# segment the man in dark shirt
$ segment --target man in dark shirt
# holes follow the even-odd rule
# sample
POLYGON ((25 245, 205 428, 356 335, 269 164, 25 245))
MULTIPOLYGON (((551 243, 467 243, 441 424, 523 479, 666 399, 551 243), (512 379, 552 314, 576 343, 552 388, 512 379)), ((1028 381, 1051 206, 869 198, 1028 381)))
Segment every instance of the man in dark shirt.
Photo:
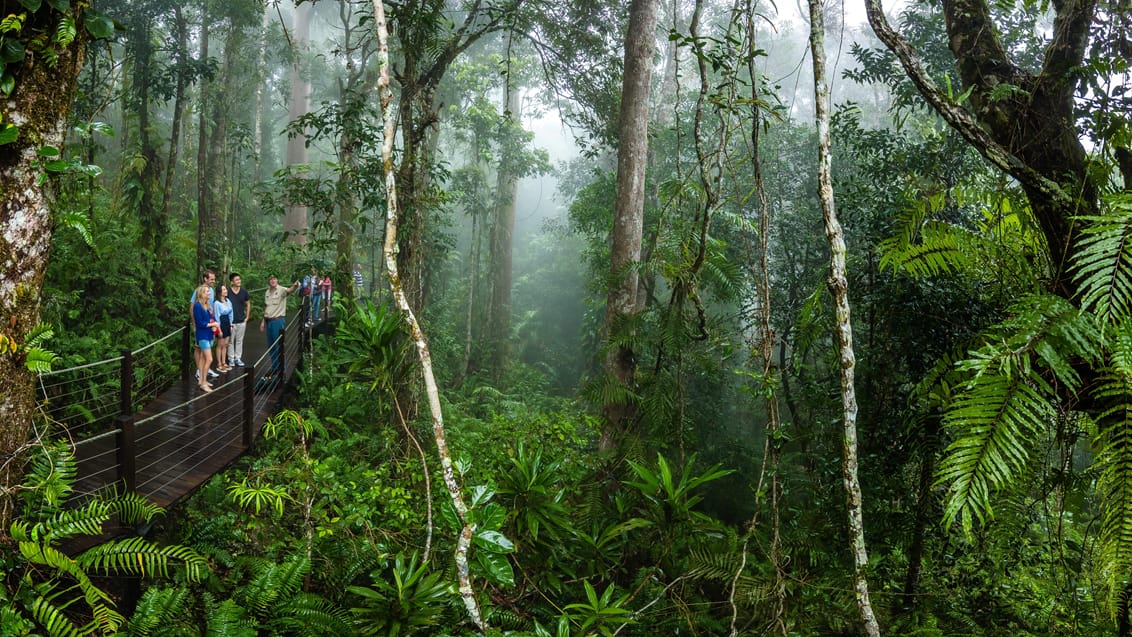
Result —
POLYGON ((233 307, 232 334, 228 346, 228 359, 234 366, 244 366, 242 359, 243 346, 247 320, 251 313, 251 307, 250 296, 247 290, 242 287, 241 275, 233 272, 230 276, 230 285, 229 298, 233 307))

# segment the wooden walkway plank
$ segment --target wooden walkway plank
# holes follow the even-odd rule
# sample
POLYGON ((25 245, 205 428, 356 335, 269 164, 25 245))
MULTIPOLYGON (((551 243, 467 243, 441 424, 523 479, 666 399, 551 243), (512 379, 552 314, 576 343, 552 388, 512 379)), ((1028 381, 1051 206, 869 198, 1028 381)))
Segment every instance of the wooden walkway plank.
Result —
POLYGON ((289 312, 284 346, 285 380, 265 380, 271 366, 265 335, 254 323, 248 325, 244 346, 244 359, 250 367, 237 368, 212 380, 213 392, 202 392, 190 372, 188 380, 180 380, 133 416, 132 434, 124 432, 128 426, 76 443, 75 452, 78 469, 75 489, 78 494, 90 494, 115 484, 135 485, 136 491, 159 506, 168 507, 194 492, 214 474, 228 466, 249 449, 244 443, 246 414, 253 413, 252 432, 257 438, 265 421, 275 410, 302 357, 303 333, 325 329, 325 320, 312 330, 304 329, 296 310, 289 312), (130 456, 119 447, 132 436, 134 453, 130 456), (249 413, 246 401, 249 397, 254 403, 249 413), (253 383, 250 393, 244 385, 253 383), (133 476, 127 475, 132 462, 133 476))

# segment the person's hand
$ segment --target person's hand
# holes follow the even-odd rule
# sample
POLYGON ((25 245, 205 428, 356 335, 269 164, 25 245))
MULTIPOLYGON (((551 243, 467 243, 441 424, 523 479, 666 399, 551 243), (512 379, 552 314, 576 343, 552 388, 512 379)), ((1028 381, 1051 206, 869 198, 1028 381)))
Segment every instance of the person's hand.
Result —
POLYGON ((261 320, 260 326, 260 330, 263 331, 265 331, 265 320, 261 320))

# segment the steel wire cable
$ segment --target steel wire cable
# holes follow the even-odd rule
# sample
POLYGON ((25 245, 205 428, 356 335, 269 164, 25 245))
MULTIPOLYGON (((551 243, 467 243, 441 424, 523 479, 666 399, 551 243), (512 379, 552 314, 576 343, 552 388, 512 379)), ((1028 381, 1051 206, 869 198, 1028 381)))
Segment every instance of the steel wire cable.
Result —
MULTIPOLYGON (((187 429, 151 449, 148 455, 173 445, 174 447, 170 452, 157 457, 153 462, 138 468, 139 473, 147 472, 157 466, 175 466, 180 463, 175 462, 167 463, 166 461, 179 453, 183 453, 187 447, 187 442, 195 442, 204 441, 202 445, 191 453, 190 457, 194 456, 202 451, 215 447, 214 439, 206 437, 206 433, 209 437, 215 434, 230 435, 232 428, 223 426, 232 420, 228 418, 215 422, 224 414, 218 414, 200 423, 196 423, 193 428, 187 429), (178 443, 183 438, 188 438, 186 443, 178 443)), ((216 452, 212 452, 208 457, 212 457, 216 452)), ((241 428, 237 433, 243 433, 241 428)))
MULTIPOLYGON (((238 434, 234 436, 230 434, 227 438, 219 440, 226 443, 215 451, 205 456, 176 475, 165 481, 159 484, 157 489, 152 489, 155 491, 161 488, 167 487, 191 472, 195 470, 204 463, 209 460, 223 449, 226 449, 233 444, 238 434)), ((138 490, 141 491, 143 487, 147 488, 157 480, 168 476, 162 473, 155 476, 138 485, 138 490)), ((199 451, 193 454, 193 456, 199 455, 199 451)))

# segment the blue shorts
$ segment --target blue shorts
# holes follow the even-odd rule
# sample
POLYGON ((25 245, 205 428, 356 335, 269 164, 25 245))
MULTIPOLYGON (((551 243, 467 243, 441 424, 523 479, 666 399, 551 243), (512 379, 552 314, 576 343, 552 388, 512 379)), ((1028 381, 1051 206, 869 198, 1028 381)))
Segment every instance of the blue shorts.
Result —
POLYGON ((202 350, 211 350, 213 346, 213 339, 202 339, 197 341, 198 347, 202 350))

